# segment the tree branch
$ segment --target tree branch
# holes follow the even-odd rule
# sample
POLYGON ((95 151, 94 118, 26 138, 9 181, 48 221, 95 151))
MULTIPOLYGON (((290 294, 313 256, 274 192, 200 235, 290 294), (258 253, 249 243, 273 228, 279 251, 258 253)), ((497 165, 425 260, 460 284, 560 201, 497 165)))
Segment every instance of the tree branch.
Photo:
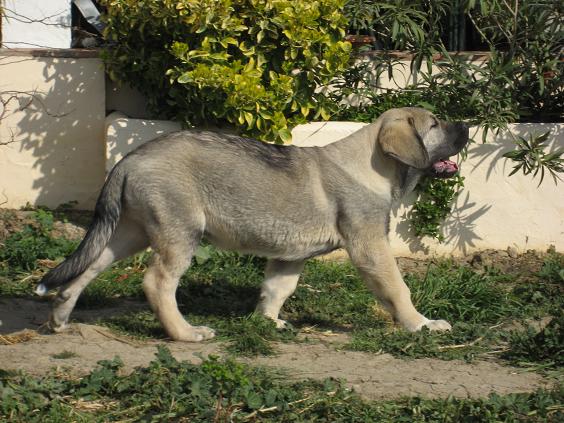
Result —
POLYGON ((57 17, 61 16, 66 10, 62 10, 52 15, 48 16, 38 19, 31 18, 16 12, 14 10, 3 7, 3 13, 6 19, 12 19, 19 22, 26 23, 39 23, 48 26, 54 26, 70 28, 71 26, 63 23, 47 22, 50 20, 57 17))

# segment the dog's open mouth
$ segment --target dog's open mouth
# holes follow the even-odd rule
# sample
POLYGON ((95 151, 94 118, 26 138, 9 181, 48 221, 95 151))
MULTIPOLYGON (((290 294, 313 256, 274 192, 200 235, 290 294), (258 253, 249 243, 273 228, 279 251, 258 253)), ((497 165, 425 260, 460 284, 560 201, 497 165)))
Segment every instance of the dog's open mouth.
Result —
POLYGON ((457 173, 459 169, 457 164, 450 160, 446 159, 442 159, 432 164, 432 172, 433 176, 441 178, 448 178, 453 176, 457 173))

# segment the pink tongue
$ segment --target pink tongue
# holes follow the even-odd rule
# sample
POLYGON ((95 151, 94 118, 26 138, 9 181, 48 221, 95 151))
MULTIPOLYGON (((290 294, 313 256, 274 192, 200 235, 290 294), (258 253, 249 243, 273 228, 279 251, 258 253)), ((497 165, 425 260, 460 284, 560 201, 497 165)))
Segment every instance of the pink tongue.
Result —
POLYGON ((441 160, 433 164, 433 166, 434 170, 438 173, 454 173, 458 171, 458 167, 456 163, 452 161, 448 160, 441 160))

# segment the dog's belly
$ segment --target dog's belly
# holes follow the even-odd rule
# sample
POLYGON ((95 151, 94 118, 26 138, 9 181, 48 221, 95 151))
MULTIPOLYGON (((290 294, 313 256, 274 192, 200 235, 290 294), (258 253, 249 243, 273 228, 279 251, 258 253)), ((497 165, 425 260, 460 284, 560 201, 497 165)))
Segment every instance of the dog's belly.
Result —
POLYGON ((302 260, 332 251, 343 245, 337 233, 329 228, 316 225, 312 227, 305 228, 301 225, 288 225, 270 222, 266 226, 257 225, 255 221, 253 225, 240 225, 228 227, 224 225, 207 225, 204 237, 211 243, 221 249, 232 250, 247 254, 253 254, 259 256, 287 261, 302 260))

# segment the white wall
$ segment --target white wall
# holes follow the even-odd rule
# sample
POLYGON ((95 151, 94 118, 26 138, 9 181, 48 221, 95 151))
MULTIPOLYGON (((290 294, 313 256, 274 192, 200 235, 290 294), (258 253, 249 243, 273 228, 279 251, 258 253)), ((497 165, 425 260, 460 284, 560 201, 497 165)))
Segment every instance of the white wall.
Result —
POLYGON ((2 18, 2 47, 7 48, 69 48, 71 44, 71 0, 3 0, 2 4, 4 11, 2 18))
POLYGON ((0 51, 0 95, 4 101, 11 98, 3 115, 0 130, 0 147, 0 204, 4 207, 20 208, 28 203, 54 207, 70 201, 77 201, 80 208, 92 208, 105 177, 105 117, 104 72, 100 58, 36 57, 31 53, 0 51))
POLYGON ((126 154, 147 141, 155 138, 160 135, 181 129, 181 125, 177 122, 157 120, 131 119, 121 113, 112 113, 107 117, 106 132, 106 171, 110 171, 126 154))

